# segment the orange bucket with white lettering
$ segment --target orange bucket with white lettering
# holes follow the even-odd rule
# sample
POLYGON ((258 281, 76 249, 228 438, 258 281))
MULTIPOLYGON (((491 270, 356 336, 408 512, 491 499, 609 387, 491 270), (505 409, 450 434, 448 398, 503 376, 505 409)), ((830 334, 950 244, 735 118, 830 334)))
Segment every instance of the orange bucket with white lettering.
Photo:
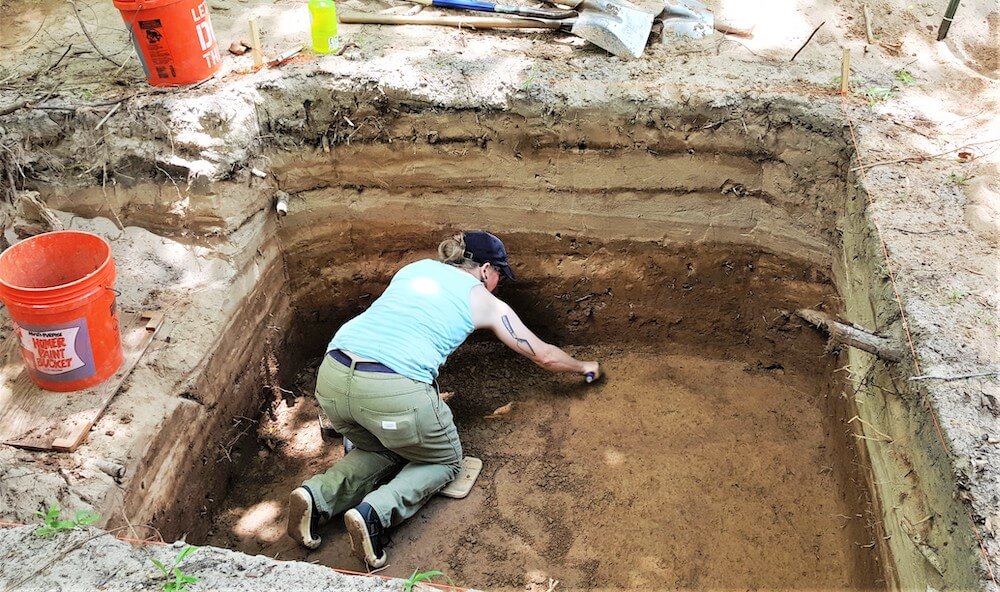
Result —
POLYGON ((218 44, 212 28, 207 0, 114 0, 114 5, 119 11, 128 29, 149 83, 155 86, 183 86, 203 81, 217 72, 221 62, 218 44))
POLYGON ((12 246, 0 255, 0 298, 6 306, 15 326, 27 370, 32 380, 43 389, 54 391, 75 391, 98 384, 116 373, 123 362, 119 323, 114 286, 115 266, 109 242, 95 234, 77 231, 56 231, 35 236, 12 246))

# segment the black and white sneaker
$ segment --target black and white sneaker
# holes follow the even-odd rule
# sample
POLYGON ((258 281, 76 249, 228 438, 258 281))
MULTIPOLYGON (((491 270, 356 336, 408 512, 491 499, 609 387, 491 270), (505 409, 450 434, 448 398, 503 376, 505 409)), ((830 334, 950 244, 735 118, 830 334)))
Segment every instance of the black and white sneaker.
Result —
POLYGON ((350 536, 354 555, 360 559, 371 568, 375 569, 383 567, 387 560, 382 541, 383 527, 373 507, 365 501, 345 513, 345 525, 350 536))
POLYGON ((321 538, 315 534, 318 526, 319 516, 310 490, 304 486, 300 486, 291 492, 289 498, 287 531, 290 538, 310 549, 315 549, 321 544, 321 538))

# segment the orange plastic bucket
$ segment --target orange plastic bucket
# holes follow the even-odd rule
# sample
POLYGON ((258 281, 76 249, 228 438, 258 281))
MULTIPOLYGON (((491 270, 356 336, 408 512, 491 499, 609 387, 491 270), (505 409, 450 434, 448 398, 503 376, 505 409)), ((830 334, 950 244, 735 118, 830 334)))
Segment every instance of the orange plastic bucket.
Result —
POLYGON ((178 86, 196 83, 206 79, 218 71, 221 61, 219 49, 212 27, 206 0, 113 0, 129 30, 134 45, 150 84, 156 86, 178 86))
POLYGON ((55 391, 74 391, 98 384, 116 373, 122 362, 122 351, 114 285, 115 267, 108 242, 95 234, 77 231, 57 231, 35 236, 12 246, 0 255, 0 298, 7 307, 18 335, 26 367, 32 380, 43 389, 55 391))

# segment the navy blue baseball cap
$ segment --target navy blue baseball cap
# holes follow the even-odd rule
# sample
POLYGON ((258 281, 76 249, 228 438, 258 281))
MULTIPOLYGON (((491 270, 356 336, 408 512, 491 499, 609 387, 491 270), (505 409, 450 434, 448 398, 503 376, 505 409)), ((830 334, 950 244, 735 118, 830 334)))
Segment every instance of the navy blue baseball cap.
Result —
POLYGON ((489 263, 498 269, 510 280, 514 280, 515 276, 508 262, 508 256, 502 241, 493 234, 483 231, 464 232, 464 237, 466 252, 466 257, 480 264, 489 263))

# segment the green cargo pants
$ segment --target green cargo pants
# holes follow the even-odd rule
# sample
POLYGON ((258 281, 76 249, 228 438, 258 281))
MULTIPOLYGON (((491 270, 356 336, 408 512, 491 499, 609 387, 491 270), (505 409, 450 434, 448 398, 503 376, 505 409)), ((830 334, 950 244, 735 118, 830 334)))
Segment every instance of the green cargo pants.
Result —
POLYGON ((395 374, 358 371, 326 356, 318 371, 316 397, 335 429, 355 444, 355 448, 324 473, 312 477, 303 484, 311 491, 322 520, 327 520, 365 501, 374 508, 384 527, 393 526, 412 516, 420 507, 458 475, 461 468, 462 449, 450 409, 440 398, 435 387, 395 374))

